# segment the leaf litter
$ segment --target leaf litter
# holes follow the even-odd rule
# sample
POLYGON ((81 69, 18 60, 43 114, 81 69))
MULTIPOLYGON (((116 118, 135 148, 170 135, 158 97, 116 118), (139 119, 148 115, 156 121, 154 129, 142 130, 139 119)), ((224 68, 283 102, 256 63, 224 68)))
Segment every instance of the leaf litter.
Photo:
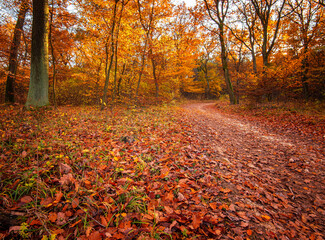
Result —
POLYGON ((17 237, 39 239, 324 239, 324 214, 325 208, 323 155, 313 146, 300 146, 295 142, 291 145, 283 145, 266 138, 262 140, 256 132, 248 130, 242 131, 231 124, 231 119, 222 114, 214 114, 213 110, 208 110, 208 105, 192 104, 182 108, 173 106, 125 109, 117 108, 112 111, 102 111, 89 107, 61 107, 56 111, 49 109, 22 111, 15 107, 1 108, 1 157, 0 168, 1 186, 0 205, 2 214, 9 214, 18 219, 9 229, 1 229, 1 238, 17 237))

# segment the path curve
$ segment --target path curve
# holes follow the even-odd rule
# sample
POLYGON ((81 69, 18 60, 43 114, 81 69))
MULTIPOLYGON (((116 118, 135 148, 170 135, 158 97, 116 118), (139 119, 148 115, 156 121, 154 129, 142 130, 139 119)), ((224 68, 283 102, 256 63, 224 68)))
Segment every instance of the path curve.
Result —
POLYGON ((278 221, 268 223, 267 229, 278 232, 285 231, 291 228, 293 239, 312 235, 316 238, 325 239, 325 166, 324 145, 317 145, 292 136, 279 135, 255 123, 242 120, 233 116, 225 115, 217 110, 214 103, 193 103, 183 106, 187 119, 191 124, 198 137, 203 144, 212 148, 216 157, 221 159, 218 170, 226 176, 232 176, 228 186, 233 188, 232 201, 242 203, 250 206, 254 209, 264 208, 278 221), (309 234, 304 235, 304 231, 309 234))

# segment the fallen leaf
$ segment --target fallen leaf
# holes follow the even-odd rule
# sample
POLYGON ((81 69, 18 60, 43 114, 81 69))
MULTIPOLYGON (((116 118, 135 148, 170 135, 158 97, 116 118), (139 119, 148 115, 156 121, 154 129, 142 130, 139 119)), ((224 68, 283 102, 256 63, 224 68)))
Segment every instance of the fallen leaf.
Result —
POLYGON ((28 203, 34 200, 33 199, 31 196, 25 196, 23 197, 22 197, 20 201, 23 203, 28 203))
POLYGON ((192 217, 192 225, 194 228, 195 229, 199 228, 202 220, 201 221, 201 217, 198 215, 194 214, 192 217))
POLYGON ((72 171, 72 169, 69 165, 62 163, 60 163, 59 167, 60 165, 60 173, 62 174, 66 174, 72 171))
POLYGON ((21 153, 21 157, 24 158, 27 156, 27 152, 25 151, 24 151, 21 153))
POLYGON ((168 206, 164 206, 165 209, 168 215, 169 213, 169 215, 172 214, 174 212, 173 209, 168 206))
POLYGON ((92 232, 89 237, 89 240, 101 240, 102 239, 101 234, 97 231, 93 232, 92 232))
POLYGON ((54 223, 57 219, 57 213, 53 212, 50 212, 48 218, 50 221, 54 223))
POLYGON ((272 218, 270 216, 266 215, 261 215, 261 216, 264 220, 268 221, 272 218))
POLYGON ((19 231, 21 228, 21 226, 11 226, 9 229, 9 233, 12 231, 19 231))
POLYGON ((74 208, 78 207, 79 203, 79 199, 78 198, 74 198, 72 201, 72 208, 74 208))
POLYGON ((64 213, 63 212, 59 212, 58 214, 57 212, 57 217, 56 224, 60 226, 66 224, 67 220, 66 222, 66 217, 64 213))

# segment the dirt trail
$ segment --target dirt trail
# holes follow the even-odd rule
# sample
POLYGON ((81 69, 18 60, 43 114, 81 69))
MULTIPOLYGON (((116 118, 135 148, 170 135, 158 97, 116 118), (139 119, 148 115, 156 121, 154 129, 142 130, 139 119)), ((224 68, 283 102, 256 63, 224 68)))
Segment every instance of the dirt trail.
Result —
MULTIPOLYGON (((320 145, 297 138, 296 134, 288 135, 279 135, 270 130, 249 122, 225 115, 217 111, 213 103, 195 103, 184 106, 187 118, 203 145, 211 147, 216 158, 220 159, 218 170, 225 176, 224 180, 228 187, 232 189, 231 201, 236 203, 237 211, 246 211, 251 224, 255 224, 255 231, 263 234, 266 230, 269 234, 267 239, 272 238, 272 233, 276 239, 325 239, 325 165, 324 145, 320 145), (268 219, 261 212, 267 213, 271 217, 271 221, 260 221, 268 219), (286 236, 286 238, 278 236, 286 236)), ((236 217, 230 220, 236 221, 236 217)))

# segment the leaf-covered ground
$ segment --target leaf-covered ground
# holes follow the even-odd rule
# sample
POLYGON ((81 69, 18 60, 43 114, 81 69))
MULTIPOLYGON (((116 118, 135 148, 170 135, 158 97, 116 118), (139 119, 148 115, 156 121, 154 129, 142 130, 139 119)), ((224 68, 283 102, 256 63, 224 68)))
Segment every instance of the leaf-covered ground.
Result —
POLYGON ((323 142, 281 135, 254 122, 237 117, 225 115, 217 111, 213 104, 200 103, 179 107, 173 106, 127 109, 118 108, 112 111, 101 111, 88 107, 61 107, 57 110, 49 109, 23 111, 16 107, 3 107, 0 111, 1 160, 0 165, 0 236, 5 238, 60 239, 324 239, 325 224, 324 149, 323 142))

